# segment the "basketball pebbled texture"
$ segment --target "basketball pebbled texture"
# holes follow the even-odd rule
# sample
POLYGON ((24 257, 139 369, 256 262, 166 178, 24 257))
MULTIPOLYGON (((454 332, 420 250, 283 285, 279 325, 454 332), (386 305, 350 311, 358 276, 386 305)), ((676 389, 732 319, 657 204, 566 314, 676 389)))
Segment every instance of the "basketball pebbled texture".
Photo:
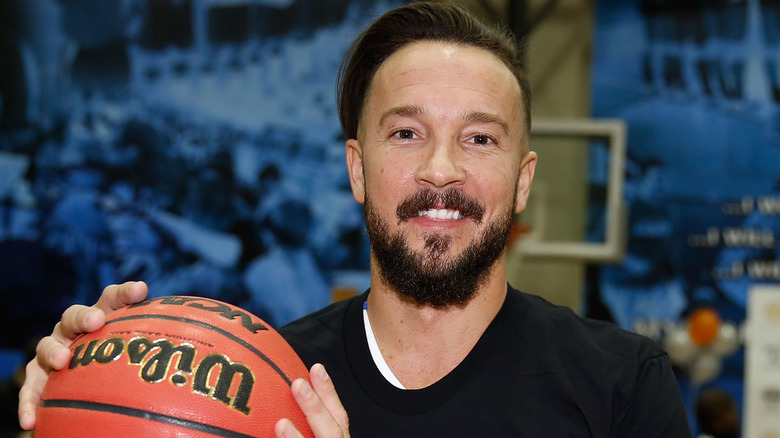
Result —
POLYGON ((51 373, 43 392, 37 415, 36 438, 101 437, 127 438, 146 437, 227 437, 231 438, 274 437, 274 424, 281 418, 289 418, 305 436, 313 436, 302 412, 293 398, 290 387, 292 381, 300 377, 308 378, 308 371, 295 352, 278 333, 257 317, 237 307, 212 299, 183 296, 170 296, 152 299, 120 309, 108 315, 106 325, 98 331, 80 336, 71 344, 72 360, 65 369, 51 373))

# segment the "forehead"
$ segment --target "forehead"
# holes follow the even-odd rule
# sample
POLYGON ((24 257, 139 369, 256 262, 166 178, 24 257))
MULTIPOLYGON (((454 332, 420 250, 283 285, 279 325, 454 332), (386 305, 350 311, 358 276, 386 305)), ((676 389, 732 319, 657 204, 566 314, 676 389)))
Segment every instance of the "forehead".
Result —
POLYGON ((442 42, 423 41, 409 44, 398 50, 385 61, 377 71, 369 89, 363 116, 394 106, 414 105, 436 113, 477 111, 497 115, 507 121, 511 131, 522 130, 522 97, 519 85, 515 77, 499 58, 488 51, 474 47, 442 42))

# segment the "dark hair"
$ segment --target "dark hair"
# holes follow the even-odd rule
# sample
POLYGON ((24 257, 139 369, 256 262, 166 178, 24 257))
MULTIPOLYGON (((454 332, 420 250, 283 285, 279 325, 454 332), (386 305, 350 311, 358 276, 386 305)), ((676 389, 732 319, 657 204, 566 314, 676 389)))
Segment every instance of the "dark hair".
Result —
POLYGON ((699 425, 700 432, 709 434, 716 438, 736 438, 739 434, 738 406, 733 398, 728 392, 715 388, 702 391, 697 398, 695 407, 696 415, 699 425))
POLYGON ((520 86, 525 114, 526 126, 530 130, 530 88, 520 46, 509 31, 503 28, 484 24, 462 7, 442 3, 421 2, 400 7, 387 12, 366 29, 353 43, 345 55, 339 73, 337 88, 337 98, 340 121, 344 135, 348 138, 357 138, 358 124, 368 89, 376 72, 383 62, 405 45, 419 41, 436 41, 447 42, 484 49, 495 55, 512 71, 520 86))

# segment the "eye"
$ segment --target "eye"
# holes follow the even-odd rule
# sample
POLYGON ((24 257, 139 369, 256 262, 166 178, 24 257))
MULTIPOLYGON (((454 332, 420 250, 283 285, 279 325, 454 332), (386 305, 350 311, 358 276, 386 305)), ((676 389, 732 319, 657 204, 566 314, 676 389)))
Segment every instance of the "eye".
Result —
POLYGON ((402 129, 392 132, 392 136, 402 140, 409 140, 413 139, 417 137, 413 130, 406 129, 402 129))
POLYGON ((494 143, 495 141, 493 138, 487 135, 483 134, 478 134, 473 136, 468 140, 471 142, 478 145, 486 145, 494 143))

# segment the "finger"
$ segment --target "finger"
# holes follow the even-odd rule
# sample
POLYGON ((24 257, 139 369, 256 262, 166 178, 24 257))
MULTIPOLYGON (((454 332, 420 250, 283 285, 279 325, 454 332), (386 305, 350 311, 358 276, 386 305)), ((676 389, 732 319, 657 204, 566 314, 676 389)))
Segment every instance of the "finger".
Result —
POLYGON ((148 288, 144 282, 128 282, 121 285, 113 285, 105 288, 98 302, 92 307, 77 305, 69 307, 63 314, 62 319, 55 327, 51 335, 42 339, 36 348, 36 357, 27 365, 25 381, 20 391, 18 413, 20 426, 25 430, 29 430, 34 427, 36 419, 35 413, 40 400, 41 393, 51 371, 64 368, 70 360, 71 353, 68 347, 79 334, 93 332, 105 324, 106 315, 123 306, 141 301, 147 296, 148 288))
POLYGON ((306 379, 300 378, 293 381, 291 387, 294 398, 303 412, 312 431, 317 438, 342 438, 346 436, 346 432, 341 427, 328 410, 320 398, 306 379))
POLYGON ((53 336, 48 336, 40 340, 36 348, 36 356, 30 364, 37 364, 41 369, 47 373, 53 370, 58 370, 64 368, 70 360, 71 353, 68 347, 72 341, 68 340, 64 341, 53 336))
MULTIPOLYGON (((67 329, 63 330, 64 323, 60 322, 55 327, 53 335, 42 338, 36 348, 36 357, 27 364, 25 372, 25 381, 19 393, 19 403, 18 412, 20 425, 25 431, 34 428, 36 418, 36 410, 39 403, 42 391, 51 371, 63 369, 71 359, 71 352, 68 347, 75 336, 75 333, 69 333, 67 329)), ((66 318, 74 319, 81 309, 90 309, 80 305, 78 309, 72 307, 66 310, 67 317, 63 315, 63 322, 66 318)), ((76 331, 86 331, 80 328, 75 328, 76 331)), ((76 327, 81 324, 70 323, 76 327)), ((102 315, 102 311, 97 312, 102 315)))
POLYGON ((148 288, 144 282, 127 282, 120 285, 110 285, 104 289, 97 303, 90 307, 79 305, 73 305, 64 311, 61 323, 56 326, 52 335, 67 345, 79 334, 93 332, 104 325, 106 316, 114 311, 127 305, 141 301, 147 296, 148 288))
POLYGON ((48 377, 48 373, 34 359, 26 366, 26 377, 25 382, 19 393, 19 400, 18 413, 20 426, 24 430, 30 430, 34 427, 36 419, 36 410, 39 403, 42 389, 48 377))
POLYGON ((105 314, 102 310, 82 305, 72 305, 66 309, 62 316, 61 321, 56 324, 51 336, 65 345, 70 345, 71 342, 77 335, 94 331, 103 326, 105 322, 105 314))
POLYGON ((322 402, 343 431, 349 431, 349 422, 347 413, 342 404, 331 379, 323 365, 318 363, 312 366, 310 373, 312 386, 322 402))
POLYGON ((284 418, 278 421, 275 426, 275 438, 303 438, 303 435, 296 429, 291 420, 284 418))
POLYGON ((111 285, 106 287, 94 307, 102 310, 107 314, 125 306, 139 302, 146 298, 148 291, 146 283, 140 281, 138 282, 126 282, 120 285, 111 285))
POLYGON ((56 326, 52 336, 67 346, 79 334, 93 332, 104 325, 106 316, 115 310, 142 300, 147 296, 148 288, 144 282, 127 282, 120 285, 110 285, 104 289, 97 303, 90 307, 79 305, 73 305, 64 311, 61 323, 56 326))

